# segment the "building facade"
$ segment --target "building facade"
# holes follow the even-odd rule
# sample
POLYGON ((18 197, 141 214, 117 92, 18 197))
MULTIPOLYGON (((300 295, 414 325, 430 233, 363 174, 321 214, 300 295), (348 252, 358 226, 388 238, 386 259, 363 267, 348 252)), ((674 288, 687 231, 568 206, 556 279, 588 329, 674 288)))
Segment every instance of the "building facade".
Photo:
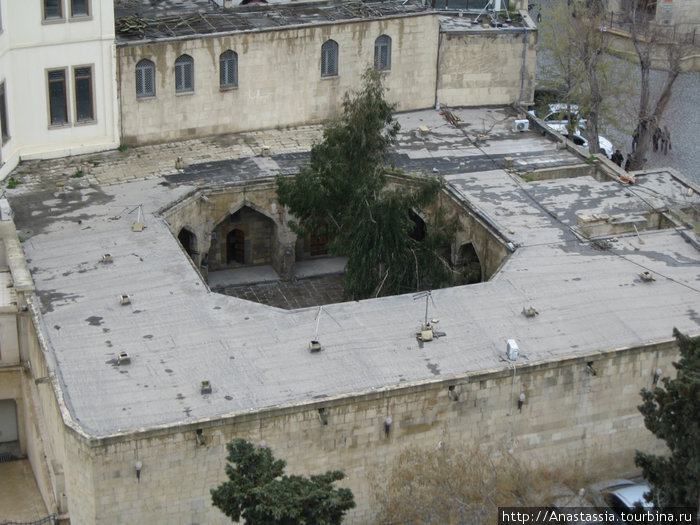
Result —
POLYGON ((0 177, 4 178, 22 159, 59 157, 116 148, 119 144, 117 120, 118 116, 116 89, 114 26, 114 9, 111 1, 83 0, 44 0, 35 2, 20 2, 4 1, 0 3, 0 120, 2 124, 2 145, 0 149, 0 177))

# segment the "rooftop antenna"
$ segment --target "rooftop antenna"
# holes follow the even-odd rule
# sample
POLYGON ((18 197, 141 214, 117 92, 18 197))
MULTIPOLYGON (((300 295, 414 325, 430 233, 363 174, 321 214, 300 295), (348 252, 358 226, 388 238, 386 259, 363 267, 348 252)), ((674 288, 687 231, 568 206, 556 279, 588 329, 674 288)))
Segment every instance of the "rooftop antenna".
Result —
POLYGON ((319 329, 322 311, 325 311, 328 316, 340 327, 343 328, 338 322, 328 311, 324 310, 324 306, 319 306, 315 319, 316 321, 314 336, 313 340, 309 344, 309 348, 310 352, 318 352, 322 350, 322 347, 319 341, 318 336, 319 329))
POLYGON ((132 227, 132 231, 136 232, 140 232, 143 231, 144 227, 144 223, 143 223, 141 218, 142 210, 142 204, 139 204, 138 206, 129 212, 129 214, 134 213, 132 212, 138 210, 137 216, 137 220, 134 223, 132 227))
POLYGON ((432 341, 434 337, 433 324, 439 322, 435 319, 429 320, 428 315, 429 298, 435 307, 435 304, 432 298, 432 294, 430 290, 426 291, 419 292, 413 295, 414 300, 425 298, 425 312, 424 321, 421 325, 421 331, 416 334, 418 339, 423 342, 432 341))

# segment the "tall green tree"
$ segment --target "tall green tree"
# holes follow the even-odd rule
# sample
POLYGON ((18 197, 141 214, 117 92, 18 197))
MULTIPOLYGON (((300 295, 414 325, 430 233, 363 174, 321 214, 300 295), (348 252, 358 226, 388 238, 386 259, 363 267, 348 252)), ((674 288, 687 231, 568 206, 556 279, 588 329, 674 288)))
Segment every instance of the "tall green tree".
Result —
POLYGON ((410 187, 392 189, 387 186, 386 166, 390 147, 395 141, 400 126, 391 116, 395 107, 384 99, 385 90, 378 72, 370 68, 363 76, 363 86, 358 93, 344 95, 342 116, 325 127, 322 142, 312 147, 309 166, 293 178, 277 177, 278 202, 288 207, 297 220, 290 225, 300 236, 327 229, 330 253, 348 256, 344 287, 346 298, 357 299, 402 293, 437 287, 450 283, 452 275, 448 263, 438 254, 445 241, 446 230, 432 225, 419 235, 410 235, 416 228, 414 218, 435 201, 441 185, 438 180, 414 178, 410 187))
POLYGON ((677 372, 675 380, 665 376, 661 381, 663 387, 657 386, 652 390, 642 389, 643 404, 638 407, 644 418, 645 426, 659 438, 666 442, 671 455, 661 456, 636 451, 635 464, 642 469, 643 475, 649 482, 651 489, 651 499, 663 508, 674 507, 700 507, 700 337, 692 338, 686 336, 674 329, 681 355, 680 361, 672 364, 677 372))
POLYGON ((355 506, 354 497, 349 489, 333 487, 333 483, 344 478, 343 471, 329 471, 324 474, 307 477, 283 474, 287 462, 275 458, 269 449, 256 447, 243 439, 237 439, 227 445, 229 463, 226 467, 226 473, 229 479, 211 491, 213 504, 237 523, 242 517, 247 525, 337 525, 341 523, 346 511, 355 506))

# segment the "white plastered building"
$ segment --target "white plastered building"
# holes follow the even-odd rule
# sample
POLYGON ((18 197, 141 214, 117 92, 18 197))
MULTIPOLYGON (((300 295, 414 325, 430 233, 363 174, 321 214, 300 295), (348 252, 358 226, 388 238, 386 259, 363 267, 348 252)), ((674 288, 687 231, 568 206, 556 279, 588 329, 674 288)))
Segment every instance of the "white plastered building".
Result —
POLYGON ((5 178, 22 159, 48 158, 113 149, 119 145, 114 42, 114 9, 112 0, 46 0, 27 2, 1 0, 0 8, 0 113, 2 128, 2 144, 0 148, 0 178, 5 178))

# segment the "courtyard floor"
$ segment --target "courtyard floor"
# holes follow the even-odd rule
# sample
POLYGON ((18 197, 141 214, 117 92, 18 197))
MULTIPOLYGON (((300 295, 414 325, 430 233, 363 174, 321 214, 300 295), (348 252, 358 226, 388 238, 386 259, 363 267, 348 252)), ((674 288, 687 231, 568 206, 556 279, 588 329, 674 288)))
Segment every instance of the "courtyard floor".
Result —
POLYGON ((246 285, 234 285, 213 289, 216 292, 284 309, 295 309, 342 302, 343 285, 343 275, 331 275, 329 276, 315 277, 287 282, 277 282, 246 285))

